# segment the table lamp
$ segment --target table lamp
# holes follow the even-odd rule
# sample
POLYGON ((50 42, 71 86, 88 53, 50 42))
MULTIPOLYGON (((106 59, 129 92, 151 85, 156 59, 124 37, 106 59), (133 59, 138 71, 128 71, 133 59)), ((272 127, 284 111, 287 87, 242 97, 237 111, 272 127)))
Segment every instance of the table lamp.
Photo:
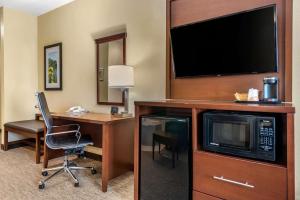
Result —
POLYGON ((129 88, 132 88, 134 85, 134 75, 133 68, 132 66, 122 65, 113 65, 108 67, 108 87, 111 88, 117 88, 121 89, 124 93, 124 107, 125 105, 124 112, 121 114, 124 116, 131 115, 128 113, 129 97, 129 88))

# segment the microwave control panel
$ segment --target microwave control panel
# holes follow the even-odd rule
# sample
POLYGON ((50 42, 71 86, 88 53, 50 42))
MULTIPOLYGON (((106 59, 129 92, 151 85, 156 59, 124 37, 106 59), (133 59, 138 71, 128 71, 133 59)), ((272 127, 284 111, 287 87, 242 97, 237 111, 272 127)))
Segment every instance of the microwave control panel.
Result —
POLYGON ((273 152, 275 148, 275 119, 273 118, 262 118, 258 120, 258 137, 258 146, 261 152, 262 151, 269 152, 273 152))

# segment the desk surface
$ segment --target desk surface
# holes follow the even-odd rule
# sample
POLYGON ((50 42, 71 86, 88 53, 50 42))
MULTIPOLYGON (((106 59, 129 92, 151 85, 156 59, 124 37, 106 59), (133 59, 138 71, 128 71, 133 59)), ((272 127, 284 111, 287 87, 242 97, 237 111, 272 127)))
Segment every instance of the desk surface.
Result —
MULTIPOLYGON (((78 114, 74 114, 63 112, 55 112, 51 113, 52 117, 56 119, 62 119, 76 121, 81 122, 85 122, 101 124, 112 123, 126 120, 133 119, 135 118, 131 117, 117 117, 110 114, 100 113, 93 113, 93 112, 78 114)), ((37 116, 41 116, 40 112, 37 116)))
POLYGON ((221 110, 244 111, 260 112, 283 113, 295 113, 295 108, 291 103, 271 104, 251 104, 237 103, 233 101, 228 101, 206 100, 190 100, 170 99, 165 99, 167 100, 153 101, 135 101, 135 105, 137 106, 156 107, 162 107, 185 108, 206 109, 221 110))

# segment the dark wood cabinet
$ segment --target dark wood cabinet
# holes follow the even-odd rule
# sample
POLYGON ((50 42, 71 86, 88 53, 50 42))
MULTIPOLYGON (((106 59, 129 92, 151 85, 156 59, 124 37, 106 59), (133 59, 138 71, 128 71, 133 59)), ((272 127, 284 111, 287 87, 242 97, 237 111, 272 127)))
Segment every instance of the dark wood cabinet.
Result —
POLYGON ((134 172, 135 180, 134 196, 135 200, 139 199, 138 177, 139 173, 139 133, 140 127, 139 120, 141 115, 158 113, 173 114, 187 114, 191 116, 192 122, 193 175, 193 200, 216 200, 220 199, 235 200, 251 200, 256 199, 269 200, 273 199, 284 200, 294 200, 295 196, 294 119, 295 108, 290 104, 267 105, 249 104, 240 104, 231 102, 234 92, 247 92, 249 88, 255 88, 262 90, 264 76, 276 76, 280 78, 279 92, 281 101, 291 101, 292 97, 292 47, 292 0, 175 0, 167 0, 166 9, 166 96, 169 100, 153 102, 135 102, 135 115, 136 119, 135 134, 135 168, 134 172), (266 6, 276 4, 278 23, 278 56, 279 68, 277 73, 254 74, 218 77, 175 78, 173 74, 170 29, 183 25, 266 6), (273 163, 239 158, 212 153, 204 152, 200 140, 200 134, 203 129, 202 125, 198 123, 201 113, 210 110, 214 110, 263 113, 269 113, 282 116, 281 128, 279 132, 282 144, 278 149, 279 160, 273 163), (196 99, 208 99, 202 101, 196 99))
POLYGON ((233 200, 246 200, 250 199, 271 200, 285 200, 287 196, 287 170, 285 167, 237 158, 210 153, 202 152, 194 152, 193 170, 194 168, 193 182, 194 190, 213 195, 221 198, 233 200))
POLYGON ((135 171, 134 169, 135 186, 134 190, 135 194, 135 200, 138 200, 139 188, 138 189, 139 164, 140 118, 142 115, 153 114, 178 115, 187 115, 191 116, 192 126, 193 172, 192 180, 193 182, 193 200, 215 200, 219 199, 236 200, 250 200, 254 199, 269 200, 295 200, 295 190, 294 149, 294 118, 295 108, 290 104, 267 105, 249 104, 240 104, 231 102, 213 101, 175 100, 165 100, 154 102, 135 102, 135 116, 136 120, 135 129, 135 171), (284 160, 281 162, 269 162, 259 161, 252 159, 241 158, 203 151, 199 139, 199 135, 203 132, 203 128, 198 122, 199 114, 208 110, 243 111, 259 113, 268 113, 282 116, 282 129, 276 133, 282 135, 282 144, 278 150, 284 160))

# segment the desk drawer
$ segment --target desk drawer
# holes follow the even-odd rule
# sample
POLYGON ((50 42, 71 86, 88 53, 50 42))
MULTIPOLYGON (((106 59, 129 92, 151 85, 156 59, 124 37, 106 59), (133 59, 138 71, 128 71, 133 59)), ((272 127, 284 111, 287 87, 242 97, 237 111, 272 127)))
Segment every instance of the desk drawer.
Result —
POLYGON ((194 191, 193 192, 193 200, 221 200, 221 199, 208 195, 206 195, 206 194, 194 191))
POLYGON ((252 200, 256 199, 263 200, 287 200, 287 175, 286 168, 269 164, 264 164, 256 162, 224 156, 203 152, 194 152, 194 162, 193 167, 194 173, 193 188, 198 191, 218 197, 230 200, 252 200))

